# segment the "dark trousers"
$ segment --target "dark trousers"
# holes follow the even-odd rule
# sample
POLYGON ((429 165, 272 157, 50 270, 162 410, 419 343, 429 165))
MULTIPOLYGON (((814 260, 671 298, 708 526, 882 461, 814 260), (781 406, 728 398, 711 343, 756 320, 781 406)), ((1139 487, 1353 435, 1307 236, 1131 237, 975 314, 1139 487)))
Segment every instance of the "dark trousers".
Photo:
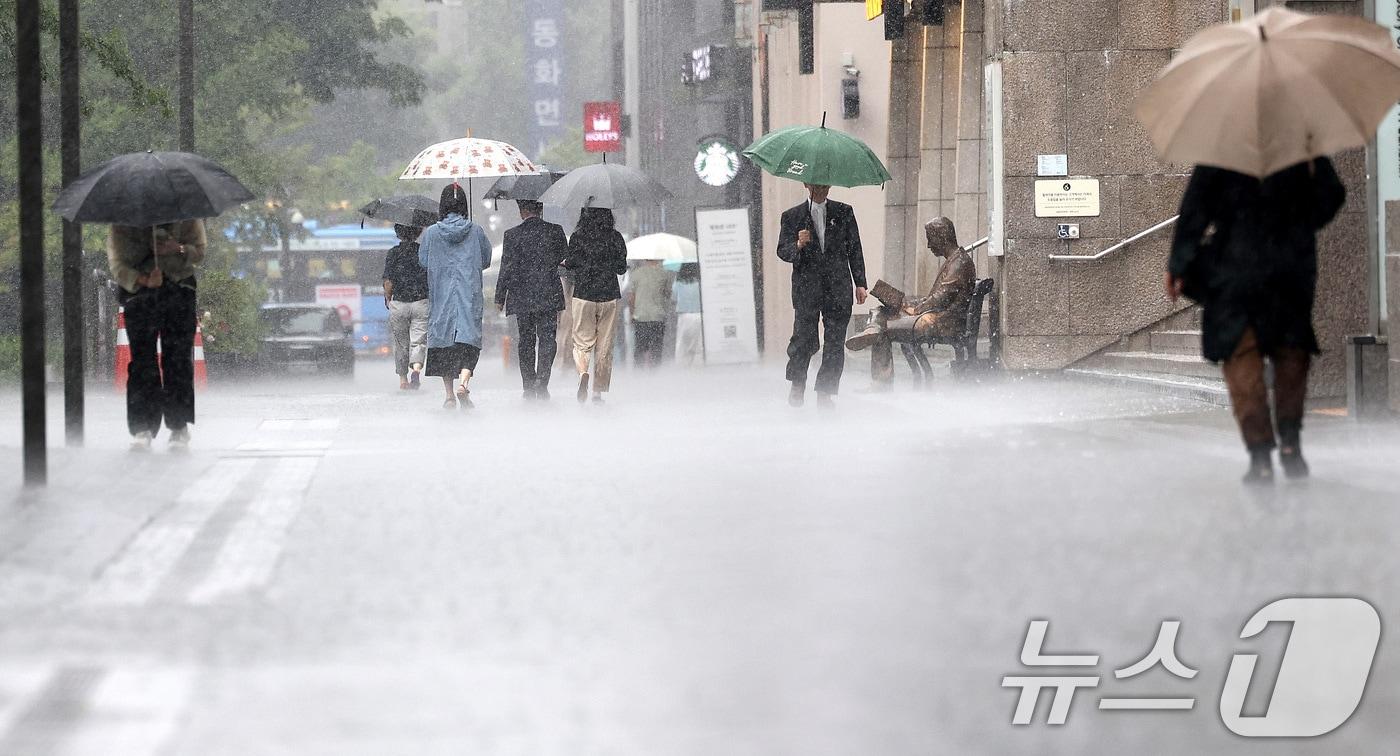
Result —
POLYGON ((836 306, 824 303, 819 306, 804 306, 795 309, 793 334, 787 349, 789 359, 785 375, 789 381, 806 383, 810 360, 820 348, 822 352, 822 362, 817 375, 815 386, 817 392, 827 394, 837 394, 845 360, 844 344, 847 328, 852 314, 850 305, 836 306), (819 342, 819 329, 823 335, 819 342))
POLYGON ((633 321, 633 325, 635 341, 634 350, 634 363, 641 367, 655 367, 660 365, 665 334, 665 321, 633 321))
POLYGON ((195 401, 193 381, 193 343, 196 326, 196 295, 194 289, 168 282, 158 289, 144 289, 124 302, 126 327, 131 349, 127 391, 127 416, 129 432, 134 435, 143 431, 158 433, 163 419, 168 429, 178 430, 195 421, 195 401), (161 356, 158 362, 156 350, 158 339, 161 347, 161 356))
POLYGON ((517 314, 518 333, 517 354, 524 389, 547 388, 557 352, 556 336, 559 313, 555 311, 536 311, 517 314))
POLYGON ((1275 426, 1280 441, 1286 446, 1296 445, 1302 425, 1307 389, 1307 380, 1311 356, 1306 350, 1298 348, 1280 348, 1267 355, 1260 351, 1254 329, 1246 330, 1234 352, 1224 363, 1222 371, 1230 394, 1234 415, 1248 449, 1272 449, 1275 445, 1275 426), (1272 415, 1269 403, 1269 395, 1264 376, 1264 361, 1266 357, 1272 362, 1274 370, 1274 405, 1272 415))

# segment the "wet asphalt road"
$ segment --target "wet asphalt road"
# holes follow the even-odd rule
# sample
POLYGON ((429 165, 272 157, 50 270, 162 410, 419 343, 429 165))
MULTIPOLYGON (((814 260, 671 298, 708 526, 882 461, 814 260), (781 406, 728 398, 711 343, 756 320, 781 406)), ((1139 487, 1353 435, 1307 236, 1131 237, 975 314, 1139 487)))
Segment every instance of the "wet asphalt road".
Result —
POLYGON ((401 395, 385 363, 363 363, 353 384, 304 379, 217 386, 203 395, 190 454, 126 452, 119 399, 94 389, 86 449, 53 449, 53 485, 42 493, 18 488, 18 396, 0 391, 0 754, 736 754, 1381 753, 1393 746, 1400 696, 1400 561, 1393 543, 1400 520, 1400 427, 1313 416, 1306 440, 1317 475, 1308 483, 1251 493, 1236 483, 1244 463, 1226 411, 1189 401, 1052 380, 940 383, 932 391, 865 394, 855 365, 836 411, 787 408, 780 368, 619 375, 607 406, 577 406, 562 378, 549 405, 524 404, 513 378, 495 361, 483 363, 472 414, 443 412, 439 386, 401 395), (1229 733, 1216 709, 1232 653, 1280 654, 1282 632, 1240 641, 1244 620, 1274 598, 1294 596, 1361 596, 1377 608, 1385 629, 1365 699, 1346 725, 1319 740, 1252 741, 1229 733), (1045 725, 1048 696, 1030 726, 1011 725, 1018 691, 1001 687, 1004 676, 1039 674, 1018 660, 1029 621, 1050 620, 1044 653, 1100 654, 1098 688, 1079 691, 1064 726, 1045 725), (1158 668, 1130 680, 1112 674, 1146 655, 1163 620, 1179 620, 1178 657, 1200 674, 1187 681, 1158 668), (1099 711, 1105 696, 1193 696, 1188 712, 1099 711))

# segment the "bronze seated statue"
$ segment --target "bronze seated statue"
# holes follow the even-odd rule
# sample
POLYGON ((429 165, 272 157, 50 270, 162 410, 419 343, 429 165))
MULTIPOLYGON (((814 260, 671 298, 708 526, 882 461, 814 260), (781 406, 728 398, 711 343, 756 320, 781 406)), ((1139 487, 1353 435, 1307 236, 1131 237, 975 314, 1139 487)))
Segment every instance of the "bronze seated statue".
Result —
POLYGON ((973 296, 976 280, 975 264, 969 253, 958 244, 953 222, 943 216, 925 223, 926 240, 931 254, 946 258, 927 297, 907 301, 903 292, 883 281, 878 282, 870 291, 881 303, 867 328, 846 341, 847 348, 856 351, 872 348, 872 378, 878 383, 889 384, 893 378, 893 361, 892 344, 901 343, 912 364, 916 357, 910 352, 914 350, 921 365, 927 361, 913 345, 933 341, 949 342, 962 336, 967 320, 967 311, 973 296))

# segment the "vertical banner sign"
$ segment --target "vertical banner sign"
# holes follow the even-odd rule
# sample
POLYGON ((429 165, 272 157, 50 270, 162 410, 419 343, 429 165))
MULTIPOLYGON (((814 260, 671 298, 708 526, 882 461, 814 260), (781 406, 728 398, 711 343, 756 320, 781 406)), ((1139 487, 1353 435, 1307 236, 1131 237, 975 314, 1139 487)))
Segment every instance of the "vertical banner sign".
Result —
POLYGON ((587 152, 618 152, 622 149, 621 132, 621 104, 615 101, 603 101, 599 102, 585 102, 584 107, 584 147, 587 152))
MULTIPOLYGON (((1378 226, 1378 251, 1379 259, 1378 281, 1380 296, 1380 316, 1383 320, 1388 318, 1387 299, 1384 293, 1387 289, 1385 257, 1388 247, 1386 235, 1386 208, 1389 201, 1400 200, 1400 108, 1392 108, 1380 125, 1377 136, 1376 160, 1378 205, 1375 221, 1378 226)), ((1390 31, 1392 42, 1400 50, 1400 15, 1397 11, 1397 0, 1375 0, 1375 21, 1390 31)))
POLYGON ((565 128, 562 116, 564 91, 563 84, 564 52, 562 34, 564 23, 564 0, 525 0, 526 35, 525 39, 527 92, 530 103, 528 114, 527 143, 526 150, 532 160, 540 161, 549 144, 558 141, 564 134, 565 128))
POLYGON ((748 209, 696 209, 698 257, 700 269, 705 364, 730 364, 755 362, 759 360, 752 256, 748 209))

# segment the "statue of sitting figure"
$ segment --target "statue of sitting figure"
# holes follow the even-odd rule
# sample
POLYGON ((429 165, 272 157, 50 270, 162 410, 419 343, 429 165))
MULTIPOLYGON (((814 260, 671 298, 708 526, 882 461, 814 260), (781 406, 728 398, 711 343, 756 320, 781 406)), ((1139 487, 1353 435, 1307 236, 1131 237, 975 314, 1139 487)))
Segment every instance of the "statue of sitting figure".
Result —
POLYGON ((966 326, 967 310, 973 295, 976 279, 975 263, 969 253, 958 245, 954 223, 944 216, 927 221, 924 227, 928 248, 934 256, 946 258, 936 277, 928 296, 921 299, 906 300, 902 292, 881 280, 870 291, 882 304, 866 328, 846 341, 847 348, 857 351, 872 347, 872 377, 877 384, 893 381, 893 342, 913 343, 930 339, 947 341, 961 336, 966 326))

